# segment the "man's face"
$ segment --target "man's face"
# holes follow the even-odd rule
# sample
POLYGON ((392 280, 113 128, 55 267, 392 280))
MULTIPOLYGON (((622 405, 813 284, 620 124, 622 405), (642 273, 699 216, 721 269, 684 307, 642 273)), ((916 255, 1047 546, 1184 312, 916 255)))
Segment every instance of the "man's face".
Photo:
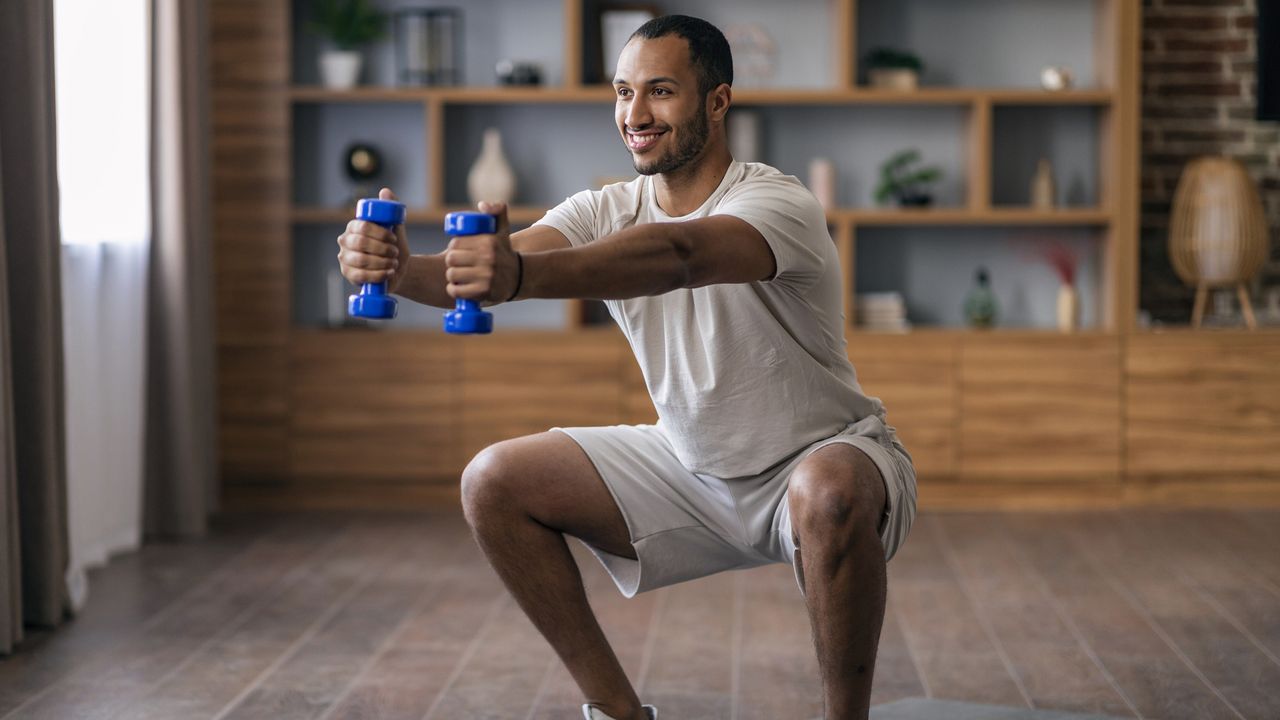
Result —
POLYGON ((634 39, 625 46, 620 56, 613 84, 616 92, 615 117, 624 142, 630 152, 636 171, 645 175, 675 172, 697 158, 707 143, 709 128, 703 96, 699 91, 697 77, 691 65, 687 42, 682 38, 672 35, 654 39, 634 39))

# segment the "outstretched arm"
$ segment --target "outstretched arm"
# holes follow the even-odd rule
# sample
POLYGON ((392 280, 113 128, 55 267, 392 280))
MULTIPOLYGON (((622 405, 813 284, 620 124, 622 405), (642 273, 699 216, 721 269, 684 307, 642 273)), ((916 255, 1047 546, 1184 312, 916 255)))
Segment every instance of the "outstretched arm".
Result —
POLYGON ((770 279, 776 270, 773 253, 762 235, 752 225, 736 217, 722 215, 675 223, 655 223, 631 227, 583 246, 530 250, 517 246, 515 237, 508 238, 505 208, 499 214, 499 228, 496 234, 454 238, 444 256, 449 296, 501 303, 510 297, 519 283, 516 299, 545 298, 620 299, 661 294, 677 289, 724 283, 742 283, 770 279))

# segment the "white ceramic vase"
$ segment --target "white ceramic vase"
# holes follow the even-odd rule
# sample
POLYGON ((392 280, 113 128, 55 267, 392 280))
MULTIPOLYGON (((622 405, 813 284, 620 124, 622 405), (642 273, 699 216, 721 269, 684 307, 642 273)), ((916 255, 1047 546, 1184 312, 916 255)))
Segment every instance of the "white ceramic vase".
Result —
POLYGON ((1057 325, 1060 332, 1068 333, 1076 331, 1078 327, 1079 305, 1078 294, 1073 285, 1065 283, 1059 286, 1057 301, 1057 325))
POLYGON ((350 89, 357 84, 360 74, 362 63, 362 56, 360 52, 355 50, 327 50, 322 52, 319 59, 320 71, 323 85, 330 89, 350 89))
POLYGON ((473 204, 480 202, 493 202, 510 203, 514 197, 516 188, 516 181, 514 173, 503 153, 501 136, 497 128, 489 128, 484 131, 481 151, 468 174, 467 184, 469 197, 473 204))

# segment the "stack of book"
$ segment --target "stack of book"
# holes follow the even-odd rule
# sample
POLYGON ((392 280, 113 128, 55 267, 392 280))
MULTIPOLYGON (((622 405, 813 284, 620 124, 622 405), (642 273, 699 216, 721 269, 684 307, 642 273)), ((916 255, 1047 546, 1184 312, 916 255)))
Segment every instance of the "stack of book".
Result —
POLYGON ((857 324, 866 330, 885 332, 905 332, 911 329, 907 317, 905 302, 901 293, 895 291, 885 292, 858 294, 855 300, 857 324))

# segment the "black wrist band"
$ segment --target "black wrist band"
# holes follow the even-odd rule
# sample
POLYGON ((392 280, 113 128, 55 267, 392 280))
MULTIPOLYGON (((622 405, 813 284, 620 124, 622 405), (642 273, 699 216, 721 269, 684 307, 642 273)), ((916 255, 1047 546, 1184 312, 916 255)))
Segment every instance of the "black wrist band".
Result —
POLYGON ((523 278, 523 257, 521 253, 515 252, 518 263, 518 271, 517 282, 514 290, 510 296, 503 302, 509 302, 515 299, 521 289, 523 278))

